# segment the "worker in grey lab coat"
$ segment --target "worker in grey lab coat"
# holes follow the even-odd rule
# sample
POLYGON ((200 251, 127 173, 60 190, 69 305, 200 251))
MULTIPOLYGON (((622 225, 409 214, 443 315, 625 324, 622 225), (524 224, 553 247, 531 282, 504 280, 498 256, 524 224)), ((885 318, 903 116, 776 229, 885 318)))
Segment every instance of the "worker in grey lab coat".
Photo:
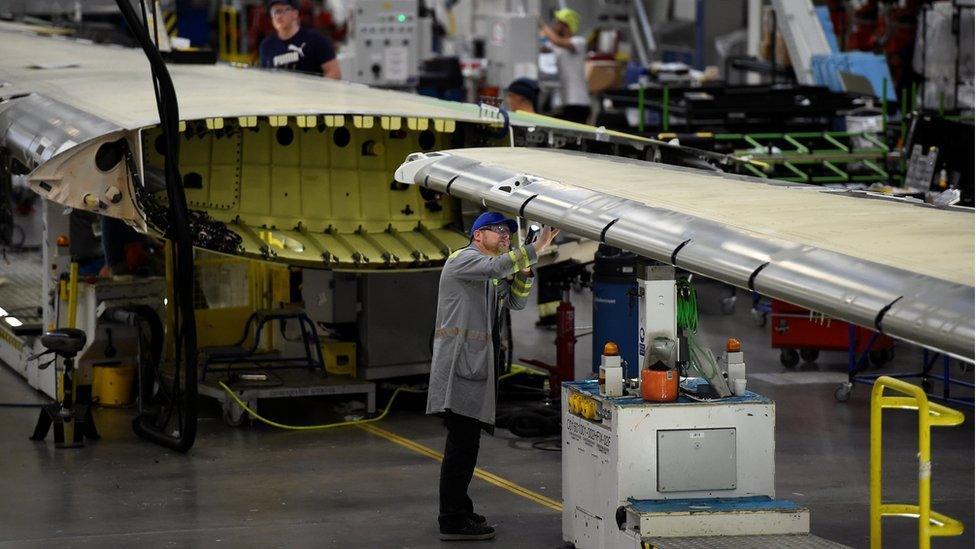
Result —
POLYGON ((538 253, 550 243, 559 231, 546 226, 535 242, 526 246, 512 246, 511 239, 517 228, 516 222, 496 212, 485 212, 472 224, 470 245, 455 252, 447 260, 441 273, 427 407, 427 413, 443 415, 448 432, 441 470, 439 523, 441 540, 468 540, 491 539, 495 532, 483 516, 475 513, 467 491, 477 460, 482 427, 492 433, 495 420, 496 390, 496 355, 497 337, 493 337, 500 308, 521 309, 525 306, 532 283, 532 273, 529 267, 537 261, 538 253))

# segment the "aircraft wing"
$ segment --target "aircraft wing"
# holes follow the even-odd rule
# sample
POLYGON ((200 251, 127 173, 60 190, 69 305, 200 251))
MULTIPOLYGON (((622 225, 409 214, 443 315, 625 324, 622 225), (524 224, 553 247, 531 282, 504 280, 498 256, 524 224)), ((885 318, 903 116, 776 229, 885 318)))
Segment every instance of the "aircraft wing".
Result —
POLYGON ((479 148, 414 154, 396 171, 397 180, 541 222, 712 278, 972 361, 974 353, 974 215, 970 209, 937 209, 927 205, 852 193, 592 154, 552 150, 479 148))
MULTIPOLYGON (((180 167, 198 248, 295 265, 336 269, 428 268, 442 263, 452 249, 466 245, 456 201, 393 184, 393 173, 407 153, 469 146, 511 146, 516 129, 531 143, 556 146, 587 139, 602 146, 625 146, 642 150, 670 146, 656 141, 541 116, 505 113, 479 105, 458 103, 289 72, 277 72, 222 65, 169 65, 179 101, 181 126, 180 167)), ((165 234, 166 195, 153 182, 161 173, 164 159, 148 63, 140 50, 37 35, 31 27, 0 22, 0 155, 13 159, 15 174, 23 175, 40 196, 66 206, 122 219, 141 230, 165 234)))

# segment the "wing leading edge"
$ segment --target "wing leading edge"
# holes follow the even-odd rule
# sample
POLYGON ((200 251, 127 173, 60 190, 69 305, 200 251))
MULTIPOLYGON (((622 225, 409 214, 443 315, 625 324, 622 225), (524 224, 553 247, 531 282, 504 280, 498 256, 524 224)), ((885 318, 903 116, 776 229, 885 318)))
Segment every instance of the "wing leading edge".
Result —
POLYGON ((939 210, 921 205, 849 195, 807 186, 771 184, 760 180, 580 153, 518 149, 468 149, 413 155, 396 171, 397 180, 536 220, 712 278, 817 311, 973 362, 974 348, 973 219, 972 212, 939 210), (854 228, 865 234, 838 242, 836 236, 854 228))

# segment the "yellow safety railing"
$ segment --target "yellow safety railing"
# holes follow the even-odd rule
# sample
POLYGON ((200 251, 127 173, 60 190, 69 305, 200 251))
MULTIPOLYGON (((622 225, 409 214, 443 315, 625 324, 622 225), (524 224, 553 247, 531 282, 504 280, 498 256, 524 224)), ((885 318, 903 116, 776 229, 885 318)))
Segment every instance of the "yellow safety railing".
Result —
POLYGON ((930 403, 923 389, 909 383, 887 376, 877 378, 872 390, 870 429, 870 519, 871 549, 882 548, 881 533, 881 518, 887 516, 918 518, 918 536, 920 548, 929 549, 932 536, 946 537, 959 535, 965 530, 961 522, 931 510, 931 479, 930 442, 931 428, 939 426, 955 426, 964 422, 965 418, 961 412, 938 404, 930 403), (918 474, 918 504, 882 503, 882 414, 884 409, 918 410, 919 463, 918 474), (890 389, 905 396, 884 396, 885 389, 890 389))

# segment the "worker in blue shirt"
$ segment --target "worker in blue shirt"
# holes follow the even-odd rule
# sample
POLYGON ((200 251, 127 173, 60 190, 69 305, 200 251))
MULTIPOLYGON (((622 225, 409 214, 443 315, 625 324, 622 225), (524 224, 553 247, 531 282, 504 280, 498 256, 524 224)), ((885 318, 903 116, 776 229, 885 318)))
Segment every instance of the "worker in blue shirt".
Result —
POLYGON ((340 67, 331 41, 315 29, 302 27, 299 18, 299 10, 300 0, 269 0, 268 7, 275 33, 268 36, 262 41, 259 48, 260 67, 294 71, 321 75, 334 79, 341 79, 340 67))

